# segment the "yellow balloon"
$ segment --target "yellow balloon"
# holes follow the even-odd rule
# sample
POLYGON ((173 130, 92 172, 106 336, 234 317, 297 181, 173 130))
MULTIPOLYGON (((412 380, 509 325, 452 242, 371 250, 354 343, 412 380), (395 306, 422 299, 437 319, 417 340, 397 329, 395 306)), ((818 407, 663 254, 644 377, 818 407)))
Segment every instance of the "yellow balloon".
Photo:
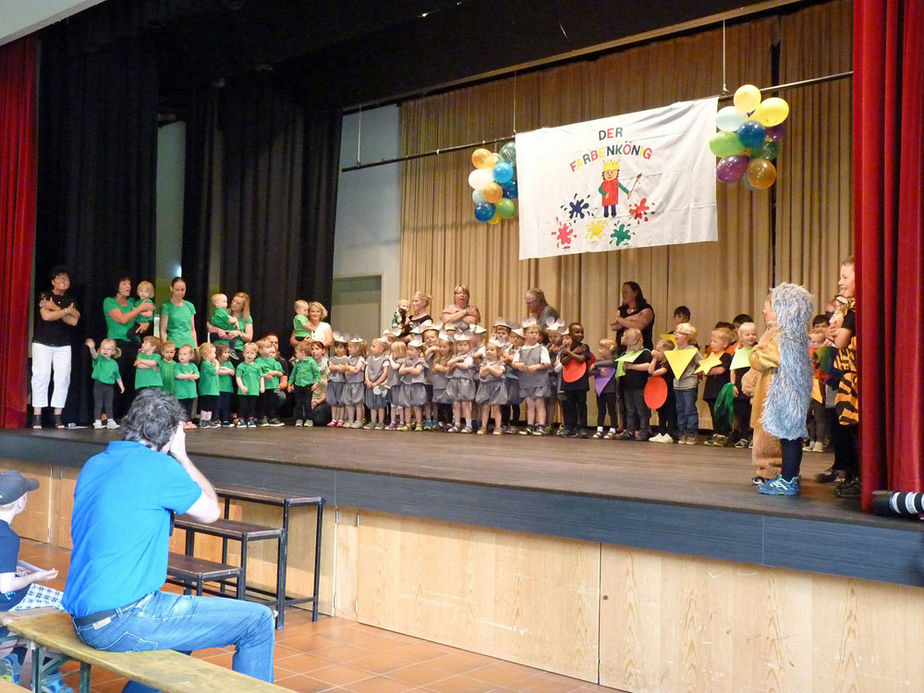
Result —
POLYGON ((472 163, 475 168, 484 169, 493 168, 494 164, 494 156, 488 149, 480 148, 474 151, 472 155, 472 163))
POLYGON ((751 84, 745 84, 738 88, 735 93, 733 99, 733 103, 738 110, 744 113, 748 114, 755 110, 761 102, 761 94, 759 89, 755 86, 751 84))
POLYGON ((753 114, 753 119, 758 121, 766 127, 772 127, 781 124, 788 117, 789 111, 789 105, 784 99, 776 97, 771 97, 762 101, 753 114))
POLYGON ((488 224, 497 225, 495 224, 500 224, 502 220, 500 216, 496 213, 488 222, 488 224))
POLYGON ((503 191, 501 187, 498 183, 492 181, 481 190, 486 202, 496 203, 503 198, 503 191))

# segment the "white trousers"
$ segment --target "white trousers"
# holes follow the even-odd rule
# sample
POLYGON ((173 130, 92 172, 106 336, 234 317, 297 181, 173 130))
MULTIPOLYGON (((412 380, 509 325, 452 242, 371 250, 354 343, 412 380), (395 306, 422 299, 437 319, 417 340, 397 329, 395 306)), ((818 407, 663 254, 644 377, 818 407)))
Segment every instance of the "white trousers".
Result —
POLYGON ((43 408, 48 406, 48 393, 52 370, 54 375, 54 388, 51 402, 51 406, 55 408, 64 408, 66 402, 71 372, 71 346, 50 346, 33 342, 32 347, 32 377, 31 384, 33 408, 43 408))

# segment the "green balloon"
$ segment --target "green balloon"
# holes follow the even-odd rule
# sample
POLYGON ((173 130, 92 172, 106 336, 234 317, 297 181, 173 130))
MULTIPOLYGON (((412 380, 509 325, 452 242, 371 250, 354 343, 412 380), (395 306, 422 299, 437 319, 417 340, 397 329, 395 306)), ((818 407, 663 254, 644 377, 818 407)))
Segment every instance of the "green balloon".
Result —
POLYGON ((713 154, 722 158, 744 152, 745 148, 735 132, 728 132, 722 131, 713 136, 709 143, 709 147, 713 154))
POLYGON ((503 218, 510 218, 514 216, 516 211, 514 202, 511 199, 503 198, 495 204, 496 214, 503 218))
POLYGON ((777 141, 767 139, 760 146, 755 148, 752 158, 757 158, 771 160, 775 159, 779 153, 780 149, 780 143, 777 141))

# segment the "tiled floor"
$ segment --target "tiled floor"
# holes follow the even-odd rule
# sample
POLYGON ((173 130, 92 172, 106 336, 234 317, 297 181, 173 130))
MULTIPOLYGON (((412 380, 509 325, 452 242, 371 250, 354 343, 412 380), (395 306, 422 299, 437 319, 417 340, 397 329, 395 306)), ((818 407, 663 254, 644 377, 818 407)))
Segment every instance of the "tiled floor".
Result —
MULTIPOLYGON (((315 623, 311 623, 310 612, 300 609, 291 609, 287 612, 285 629, 277 632, 275 655, 275 682, 281 687, 304 692, 335 691, 339 693, 402 693, 406 691, 441 693, 477 693, 526 691, 538 693, 597 692, 614 693, 611 689, 442 645, 336 618, 322 617, 315 623)), ((20 558, 43 568, 58 567, 59 577, 48 586, 63 589, 70 552, 23 539, 20 558)), ((125 681, 102 669, 93 668, 92 693, 111 693, 120 691, 125 681)), ((194 656, 230 667, 232 654, 228 647, 197 651, 194 656)))

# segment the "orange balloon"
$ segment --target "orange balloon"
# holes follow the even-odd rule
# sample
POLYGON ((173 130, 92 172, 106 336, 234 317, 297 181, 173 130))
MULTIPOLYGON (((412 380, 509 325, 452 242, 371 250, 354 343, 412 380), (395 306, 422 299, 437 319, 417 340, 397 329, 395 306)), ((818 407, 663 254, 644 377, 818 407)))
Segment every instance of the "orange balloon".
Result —
POLYGON ((503 190, 499 184, 493 181, 482 189, 482 193, 487 202, 496 203, 500 201, 503 197, 503 190))
POLYGON ((494 156, 488 149, 480 148, 474 151, 472 155, 472 163, 475 168, 484 169, 493 168, 494 164, 494 156))
POLYGON ((748 165, 746 174, 748 182, 756 189, 766 189, 772 186, 776 179, 777 174, 775 166, 769 161, 765 159, 752 159, 748 165))

